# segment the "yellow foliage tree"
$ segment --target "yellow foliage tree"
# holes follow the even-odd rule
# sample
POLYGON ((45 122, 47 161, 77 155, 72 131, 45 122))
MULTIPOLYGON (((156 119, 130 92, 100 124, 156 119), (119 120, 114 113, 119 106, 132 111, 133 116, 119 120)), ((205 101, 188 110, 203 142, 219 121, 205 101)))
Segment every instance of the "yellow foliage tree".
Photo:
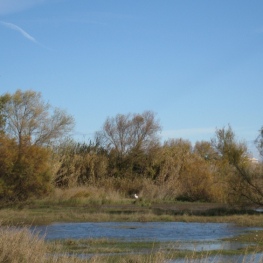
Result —
POLYGON ((25 200, 33 196, 36 197, 42 196, 51 190, 51 177, 49 161, 50 154, 48 150, 35 145, 29 145, 23 144, 23 147, 18 151, 19 145, 13 140, 1 134, 0 141, 0 198, 6 200, 18 201, 25 200))

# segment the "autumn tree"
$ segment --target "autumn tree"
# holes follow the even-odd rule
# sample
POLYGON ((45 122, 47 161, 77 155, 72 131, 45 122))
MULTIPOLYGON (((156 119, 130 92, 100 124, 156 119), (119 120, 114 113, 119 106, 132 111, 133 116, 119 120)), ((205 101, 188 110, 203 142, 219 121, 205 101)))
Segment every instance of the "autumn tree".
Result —
POLYGON ((57 156, 57 165, 58 167, 56 173, 55 182, 56 186, 64 188, 67 187, 77 186, 89 184, 96 184, 98 180, 105 177, 107 170, 108 163, 108 159, 102 148, 96 143, 90 142, 89 144, 76 142, 71 139, 66 140, 56 148, 57 156))
POLYGON ((97 132, 96 136, 101 145, 108 150, 110 159, 109 163, 110 163, 114 175, 137 174, 142 175, 147 172, 147 157, 150 150, 155 148, 159 143, 158 133, 161 129, 159 123, 156 119, 154 113, 150 111, 146 111, 141 114, 126 114, 128 115, 119 114, 114 117, 108 117, 104 123, 103 128, 100 132, 97 132))
POLYGON ((214 197, 213 192, 213 182, 212 173, 210 168, 205 160, 200 158, 196 154, 192 153, 186 161, 185 166, 180 175, 179 179, 179 183, 181 193, 179 199, 191 201, 213 201, 214 197))
POLYGON ((160 164, 160 171, 156 181, 161 185, 165 184, 170 193, 173 193, 175 198, 182 200, 195 201, 211 201, 212 199, 211 189, 212 185, 212 177, 210 167, 206 160, 199 155, 195 153, 190 141, 181 139, 171 139, 165 142, 158 157, 162 160, 160 164))
POLYGON ((119 114, 114 117, 108 117, 104 123, 102 131, 98 132, 96 136, 104 147, 110 150, 115 150, 118 155, 122 156, 136 149, 141 149, 145 150, 157 141, 157 135, 161 128, 158 122, 155 118, 154 113, 150 111, 146 111, 141 114, 126 114, 128 115, 119 114))
POLYGON ((159 173, 157 177, 157 181, 160 183, 163 183, 167 181, 173 181, 174 185, 177 181, 183 169, 184 170, 187 158, 188 158, 191 153, 192 149, 191 142, 187 140, 179 139, 170 139, 166 141, 165 140, 164 145, 163 145, 159 154, 159 162, 160 160, 159 169, 159 173))
POLYGON ((4 134, 2 133, 4 133, 5 123, 6 119, 4 114, 3 112, 6 104, 9 98, 9 96, 7 95, 2 95, 4 96, 0 96, 0 133, 4 134))
POLYGON ((214 148, 211 142, 209 141, 197 141, 195 144, 193 151, 198 155, 205 160, 210 161, 218 159, 218 153, 214 148))
POLYGON ((57 140, 68 134, 72 130, 74 122, 72 117, 66 114, 64 111, 57 109, 52 110, 51 106, 43 101, 40 93, 32 91, 24 91, 19 90, 12 94, 7 93, 0 97, 0 122, 2 132, 0 134, 1 138, 0 150, 1 154, 0 167, 4 167, 0 173, 0 179, 2 187, 0 190, 3 194, 0 198, 7 198, 10 200, 25 200, 32 196, 40 196, 48 192, 51 186, 51 163, 50 152, 46 146, 50 146, 57 140))
POLYGON ((4 131, 12 137, 16 139, 20 147, 25 142, 34 145, 42 146, 51 144, 57 139, 65 136, 72 131, 74 123, 74 119, 64 111, 57 108, 52 109, 50 105, 42 100, 41 93, 29 90, 24 92, 18 89, 13 95, 7 93, 0 97, 2 101, 5 100, 0 109, 3 117, 5 121, 4 126, 5 124, 4 131))
POLYGON ((241 142, 237 142, 235 135, 230 126, 227 128, 217 129, 216 133, 216 137, 213 141, 214 148, 218 153, 220 157, 220 166, 221 171, 224 171, 225 179, 228 184, 229 189, 229 202, 237 204, 248 204, 263 205, 263 179, 261 171, 256 165, 251 163, 246 145, 241 142))
POLYGON ((39 197, 47 193, 51 190, 51 175, 49 163, 49 150, 35 145, 31 145, 22 149, 23 153, 19 154, 17 142, 13 139, 11 139, 4 135, 0 135, 0 140, 0 200, 11 201, 22 201, 27 199, 30 197, 39 197))
POLYGON ((211 174, 207 178, 209 182, 209 186, 207 190, 209 190, 210 195, 209 196, 210 200, 221 203, 225 203, 226 197, 228 194, 228 185, 225 178, 225 174, 228 173, 226 170, 229 166, 224 164, 220 159, 220 155, 216 149, 211 141, 196 141, 193 151, 195 155, 203 160, 202 166, 206 165, 206 174, 211 174))
POLYGON ((259 134, 255 141, 257 147, 261 156, 263 157, 263 125, 259 131, 259 134))

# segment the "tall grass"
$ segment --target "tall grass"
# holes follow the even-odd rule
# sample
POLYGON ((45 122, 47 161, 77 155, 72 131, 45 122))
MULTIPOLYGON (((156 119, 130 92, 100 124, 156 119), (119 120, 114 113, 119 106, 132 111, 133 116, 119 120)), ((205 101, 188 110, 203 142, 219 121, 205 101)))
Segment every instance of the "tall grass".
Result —
POLYGON ((54 204, 54 199, 56 204, 70 204, 79 205, 96 204, 100 205, 105 204, 118 203, 125 202, 125 198, 124 197, 120 192, 111 190, 103 187, 102 188, 91 186, 87 187, 74 187, 67 189, 55 189, 55 190, 50 196, 43 200, 51 203, 54 204))
POLYGON ((58 255, 50 253, 51 251, 47 244, 36 234, 31 233, 27 228, 17 229, 13 227, 0 227, 0 262, 7 263, 53 263, 82 262, 86 262, 75 257, 71 257, 66 255, 66 254, 58 256, 58 255))
POLYGON ((53 192, 45 199, 52 201, 56 200, 61 203, 66 202, 77 199, 81 203, 92 203, 100 201, 100 203, 105 204, 111 204, 126 203, 135 193, 142 197, 145 200, 152 202, 174 201, 177 193, 176 187, 172 184, 155 184, 152 180, 145 178, 121 178, 109 178, 99 181, 99 183, 92 185, 81 186, 75 187, 71 187, 67 189, 63 189, 55 188, 53 192))
POLYGON ((244 226, 263 226, 263 214, 250 214, 245 211, 238 211, 222 207, 221 204, 203 203, 175 202, 163 195, 166 191, 162 191, 162 187, 160 187, 160 192, 156 191, 150 191, 151 187, 144 186, 140 189, 136 187, 140 198, 136 201, 131 193, 130 197, 120 191, 114 190, 110 185, 109 188, 103 187, 87 186, 85 187, 77 187, 66 189, 55 189, 53 193, 42 199, 35 199, 13 205, 1 207, 0 212, 0 216, 2 224, 9 225, 26 224, 30 225, 49 224, 53 222, 78 222, 117 221, 172 221, 195 222, 229 222, 244 226))
MULTIPOLYGON (((59 242, 45 242, 43 238, 39 237, 37 233, 33 233, 27 228, 16 228, 9 226, 0 226, 0 262, 3 263, 88 263, 86 262, 94 263, 153 263, 176 262, 196 262, 240 262, 240 258, 244 258, 242 262, 263 262, 262 251, 259 247, 254 250, 244 251, 245 254, 236 255, 231 252, 230 256, 221 256, 220 251, 215 254, 204 251, 199 253, 195 251, 183 252, 175 250, 162 251, 154 248, 148 254, 135 254, 137 253, 123 254, 118 255, 114 253, 106 255, 94 254, 88 258, 80 257, 82 252, 78 249, 78 254, 69 255, 65 249, 63 250, 59 242), (257 254, 259 252, 262 254, 257 254)), ((112 249, 112 244, 110 241, 110 245, 109 249, 112 249)), ((92 242, 88 246, 92 246, 92 242)), ((83 254, 85 250, 83 246, 83 254)), ((102 240, 101 242, 106 242, 102 240)))
POLYGON ((23 229, 18 231, 13 228, 9 227, 5 227, 0 229, 0 262, 14 263, 17 262, 42 262, 38 260, 45 257, 46 247, 43 240, 39 239, 37 235, 32 235, 27 229, 23 229))
POLYGON ((56 243, 46 243, 43 238, 40 238, 37 233, 33 233, 27 228, 22 228, 18 229, 13 227, 7 226, 9 227, 0 227, 0 262, 3 263, 83 263, 87 262, 94 263, 115 262, 129 263, 152 262, 159 263, 163 262, 164 258, 163 254, 160 253, 148 255, 139 255, 133 254, 125 256, 104 256, 95 255, 89 258, 82 258, 75 255, 69 255, 60 251, 59 247, 57 247, 56 243))

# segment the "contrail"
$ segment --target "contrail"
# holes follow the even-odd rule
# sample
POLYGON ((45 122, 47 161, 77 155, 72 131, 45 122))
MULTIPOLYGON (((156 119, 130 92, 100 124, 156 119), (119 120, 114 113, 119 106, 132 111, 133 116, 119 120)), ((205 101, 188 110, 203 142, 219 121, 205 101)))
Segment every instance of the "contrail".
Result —
POLYGON ((9 28, 19 32, 20 33, 26 38, 31 41, 37 44, 38 44, 38 43, 34 37, 29 34, 24 30, 18 26, 14 24, 1 21, 0 22, 1 24, 9 28))

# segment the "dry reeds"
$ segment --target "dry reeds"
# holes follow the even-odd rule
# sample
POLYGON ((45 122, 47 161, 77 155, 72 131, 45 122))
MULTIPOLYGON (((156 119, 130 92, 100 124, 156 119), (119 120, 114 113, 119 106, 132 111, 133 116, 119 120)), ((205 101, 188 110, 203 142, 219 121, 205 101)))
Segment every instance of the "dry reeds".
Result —
POLYGON ((59 254, 50 253, 51 251, 48 245, 44 241, 44 239, 39 237, 37 233, 33 233, 27 228, 20 228, 20 229, 12 227, 0 227, 0 262, 7 263, 68 263, 89 262, 86 260, 82 260, 76 257, 70 256, 63 254, 57 255, 59 254))
POLYGON ((70 256, 64 253, 61 253, 55 244, 51 244, 45 243, 44 239, 39 237, 37 233, 33 233, 27 228, 16 228, 8 226, 9 227, 0 227, 0 262, 7 263, 83 263, 88 262, 92 263, 115 262, 120 262, 124 263, 131 262, 147 263, 154 262, 158 263, 163 262, 164 256, 159 253, 155 255, 144 255, 142 256, 134 254, 129 255, 122 257, 102 257, 98 255, 94 255, 88 258, 82 258, 75 255, 70 256))
POLYGON ((47 201, 51 201, 53 204, 55 199, 57 203, 61 204, 66 203, 64 204, 72 203, 81 205, 86 204, 108 204, 122 202, 124 199, 122 195, 117 191, 114 191, 108 188, 91 186, 83 186, 81 187, 74 187, 66 189, 55 189, 55 190, 47 199, 47 201))
POLYGON ((179 262, 209 262, 210 258, 214 262, 239 262, 235 259, 240 258, 244 260, 241 262, 262 262, 262 250, 255 248, 255 252, 245 251, 245 254, 236 255, 232 254, 233 257, 226 255, 221 256, 219 252, 215 255, 205 251, 200 254, 199 252, 193 251, 187 254, 173 254, 174 253, 178 253, 178 251, 168 251, 167 255, 165 251, 155 251, 155 249, 148 254, 139 254, 133 253, 122 255, 115 254, 102 256, 99 254, 94 254, 88 258, 80 257, 81 253, 73 255, 66 254, 65 250, 62 250, 56 242, 46 243, 43 238, 39 237, 37 233, 33 233, 27 228, 4 227, 0 225, 0 262, 7 263, 83 263, 87 262, 94 263, 112 263, 110 262, 119 263, 151 263, 176 262, 175 259, 179 257, 179 262))
POLYGON ((45 258, 46 248, 43 240, 36 235, 32 235, 29 230, 25 229, 17 230, 11 227, 5 227, 0 229, 0 262, 13 263, 19 263, 28 262, 35 263, 45 262, 41 259, 45 258))

